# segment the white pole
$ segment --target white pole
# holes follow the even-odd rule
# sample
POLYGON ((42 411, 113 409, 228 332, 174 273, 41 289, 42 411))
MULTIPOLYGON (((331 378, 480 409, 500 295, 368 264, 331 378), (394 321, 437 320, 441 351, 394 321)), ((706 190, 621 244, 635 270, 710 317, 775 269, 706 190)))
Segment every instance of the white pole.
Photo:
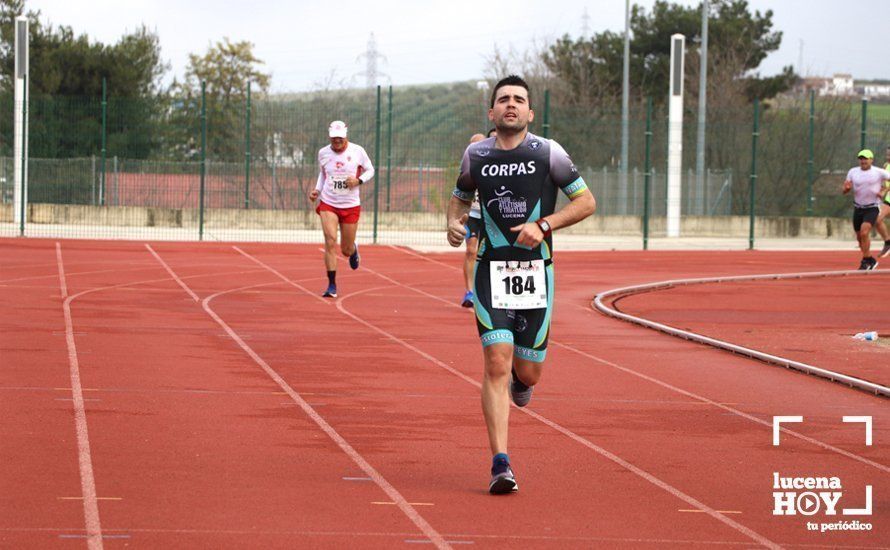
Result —
POLYGON ((671 38, 671 51, 669 107, 668 158, 667 218, 667 237, 679 237, 680 231, 682 163, 683 111, 685 35, 675 33, 671 38))
POLYGON ((14 51, 15 57, 14 80, 14 147, 13 151, 14 175, 14 198, 13 203, 15 224, 23 226, 22 213, 27 209, 27 146, 26 123, 23 113, 26 89, 26 77, 28 73, 28 17, 20 16, 15 19, 15 30, 14 51))
POLYGON ((620 174, 618 214, 627 214, 628 176, 629 136, 629 68, 630 46, 629 30, 630 18, 630 11, 629 4, 630 0, 626 0, 625 15, 624 49, 623 68, 622 105, 622 124, 621 147, 620 174))

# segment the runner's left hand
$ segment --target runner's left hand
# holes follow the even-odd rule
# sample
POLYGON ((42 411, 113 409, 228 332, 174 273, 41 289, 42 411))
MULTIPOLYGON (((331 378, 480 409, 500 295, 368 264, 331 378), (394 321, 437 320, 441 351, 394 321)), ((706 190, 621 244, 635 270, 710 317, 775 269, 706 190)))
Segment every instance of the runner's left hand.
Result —
POLYGON ((356 177, 350 176, 348 176, 345 181, 347 187, 351 189, 361 185, 361 181, 356 177))
POLYGON ((539 226, 534 223, 527 223, 511 227, 511 232, 519 233, 515 243, 532 248, 537 247, 542 242, 544 235, 539 226))

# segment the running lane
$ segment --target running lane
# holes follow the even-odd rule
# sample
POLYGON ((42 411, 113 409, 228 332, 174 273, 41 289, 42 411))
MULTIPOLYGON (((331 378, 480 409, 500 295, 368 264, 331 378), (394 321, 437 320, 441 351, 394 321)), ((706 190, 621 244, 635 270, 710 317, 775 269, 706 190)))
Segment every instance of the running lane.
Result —
POLYGON ((856 340, 851 337, 858 332, 876 331, 890 342, 890 309, 883 307, 881 297, 890 295, 890 276, 876 275, 792 280, 761 280, 744 282, 707 283, 699 285, 682 286, 623 297, 612 303, 622 312, 798 361, 884 385, 890 387, 890 346, 880 339, 876 342, 856 340))
MULTIPOLYGON (((848 507, 856 508, 863 503, 865 486, 871 484, 875 495, 888 489, 887 411, 882 400, 831 383, 755 362, 607 318, 589 309, 590 297, 596 292, 628 284, 635 278, 642 282, 686 276, 726 275, 777 271, 778 259, 786 271, 825 270, 824 258, 800 254, 688 254, 646 259, 623 254, 562 253, 557 259, 557 301, 552 343, 544 380, 533 399, 532 408, 716 508, 734 513, 730 517, 783 544, 880 544, 880 533, 809 533, 800 518, 773 517, 772 479, 775 471, 784 476, 839 475, 847 491, 848 507), (803 414, 807 422, 793 428, 803 437, 784 436, 780 448, 771 446, 771 416, 803 414), (864 427, 841 422, 844 415, 873 415, 876 445, 864 446, 864 427), (623 268, 632 258, 641 271, 626 276, 623 268)), ((566 492, 536 477, 551 464, 570 464, 600 481, 607 494, 577 486, 577 502, 566 502, 587 510, 600 500, 621 511, 629 525, 654 509, 638 506, 641 498, 648 500, 652 487, 629 494, 607 491, 614 474, 596 455, 568 440, 558 444, 540 438, 539 423, 514 413, 510 442, 522 490, 566 492)), ((459 294, 459 275, 454 254, 422 259, 406 252, 418 265, 425 262, 438 271, 452 272, 453 281, 444 276, 422 280, 398 274, 408 268, 400 263, 400 270, 380 270, 386 275, 418 289, 416 314, 454 302, 459 294)), ((435 334, 412 340, 419 348, 471 376, 478 374, 481 357, 471 321, 466 317, 445 342, 435 334), (468 337, 469 349, 455 343, 458 334, 468 337)), ((414 310, 400 310, 390 318, 387 307, 408 289, 400 288, 385 296, 349 299, 350 312, 375 319, 378 326, 408 338, 401 315, 414 317, 414 310)), ((682 531, 702 536, 704 532, 686 524, 687 507, 679 501, 671 511, 661 510, 657 517, 682 531)), ((888 517, 876 500, 874 524, 880 529, 888 517)), ((615 529, 614 524, 605 521, 594 529, 615 529)), ((453 315, 468 317, 458 307, 450 307, 453 315)))

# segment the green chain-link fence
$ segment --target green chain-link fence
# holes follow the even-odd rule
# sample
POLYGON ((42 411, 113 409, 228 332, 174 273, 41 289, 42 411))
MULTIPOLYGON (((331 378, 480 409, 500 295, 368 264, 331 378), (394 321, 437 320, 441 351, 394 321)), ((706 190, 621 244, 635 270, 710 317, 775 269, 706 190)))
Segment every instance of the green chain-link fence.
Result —
MULTIPOLYGON (((487 131, 486 106, 478 90, 468 83, 419 89, 414 88, 316 93, 294 99, 243 97, 228 102, 199 96, 186 100, 157 99, 37 97, 28 99, 28 205, 24 224, 13 223, 13 166, 13 109, 19 108, 6 96, 0 102, 0 236, 107 237, 193 239, 320 241, 318 223, 307 197, 318 176, 317 151, 328 143, 326 128, 332 119, 347 121, 350 140, 366 148, 378 171, 371 185, 362 187, 363 212, 359 235, 361 240, 391 243, 442 244, 444 211, 454 184, 461 155, 472 133, 487 131), (206 143, 202 148, 201 115, 206 115, 206 143)), ((832 226, 814 220, 844 218, 850 210, 849 197, 840 196, 840 186, 862 142, 874 150, 878 166, 890 141, 890 105, 864 104, 855 99, 807 96, 761 104, 757 149, 757 171, 754 210, 759 234, 768 235, 777 218, 799 220, 790 226, 811 227, 812 236, 831 236, 832 226)), ((649 220, 648 237, 663 237, 667 182, 667 118, 664 109, 652 110, 648 210, 646 217, 646 104, 632 105, 629 126, 630 150, 627 173, 619 172, 621 121, 619 112, 585 109, 536 98, 537 116, 530 131, 558 140, 569 152, 599 202, 596 218, 571 230, 580 235, 642 235, 649 220)), ((685 118, 681 210, 684 220, 682 235, 743 237, 751 211, 751 185, 753 110, 751 105, 712 110, 707 125, 707 170, 701 177, 694 172, 696 116, 689 106, 685 118)))

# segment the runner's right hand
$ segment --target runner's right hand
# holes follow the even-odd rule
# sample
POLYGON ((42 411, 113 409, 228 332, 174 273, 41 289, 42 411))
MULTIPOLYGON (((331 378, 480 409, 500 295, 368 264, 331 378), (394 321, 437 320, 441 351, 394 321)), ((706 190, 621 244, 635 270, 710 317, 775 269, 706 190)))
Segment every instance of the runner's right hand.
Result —
POLYGON ((310 202, 314 202, 318 199, 319 194, 318 190, 314 189, 309 193, 309 198, 310 202))
POLYGON ((468 214, 464 214, 458 219, 451 220, 448 227, 447 238, 450 245, 454 247, 459 247, 466 237, 466 225, 468 218, 468 214))

